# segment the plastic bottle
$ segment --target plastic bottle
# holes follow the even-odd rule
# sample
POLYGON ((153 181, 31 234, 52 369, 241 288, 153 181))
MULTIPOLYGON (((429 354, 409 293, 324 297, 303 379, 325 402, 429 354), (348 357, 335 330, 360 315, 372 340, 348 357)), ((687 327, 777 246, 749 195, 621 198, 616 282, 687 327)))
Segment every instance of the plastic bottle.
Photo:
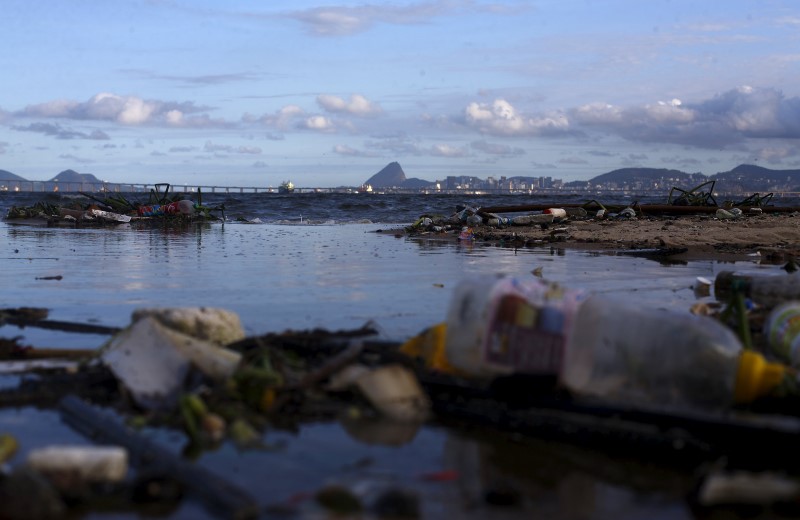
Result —
POLYGON ((564 288, 538 279, 524 281, 512 278, 467 279, 456 287, 448 312, 445 348, 448 364, 462 373, 484 378, 513 373, 555 375, 561 385, 579 395, 592 395, 608 400, 654 408, 685 408, 724 409, 736 403, 746 403, 766 394, 782 381, 787 369, 785 365, 769 363, 758 353, 744 350, 736 335, 724 325, 712 318, 642 306, 631 302, 564 288))
POLYGON ((773 307, 787 301, 800 300, 800 274, 760 275, 742 275, 729 271, 723 271, 716 276, 714 287, 715 295, 718 300, 726 300, 737 290, 742 291, 744 295, 757 303, 766 307, 773 307))
POLYGON ((800 367, 800 301, 791 301, 779 305, 772 310, 765 321, 763 331, 769 345, 775 354, 795 367, 800 367))
POLYGON ((550 208, 543 210, 543 214, 549 214, 556 218, 564 218, 568 215, 567 214, 566 210, 562 208, 550 208))
POLYGON ((165 215, 184 214, 188 215, 194 213, 194 203, 189 200, 180 200, 164 205, 140 206, 137 210, 138 216, 156 216, 165 215))
POLYGON ((537 278, 523 280, 515 278, 480 277, 465 279, 456 286, 447 315, 447 328, 445 346, 447 360, 457 371, 483 377, 520 372, 544 375, 557 374, 560 370, 564 351, 572 320, 579 301, 587 294, 583 291, 570 290, 537 278))
POLYGON ((560 381, 573 392, 598 396, 611 400, 667 408, 725 409, 736 403, 748 403, 767 393, 781 382, 788 369, 785 365, 767 362, 759 353, 743 349, 738 337, 726 326, 712 318, 648 307, 611 299, 601 295, 593 295, 582 303, 575 318, 575 329, 567 349, 560 381))

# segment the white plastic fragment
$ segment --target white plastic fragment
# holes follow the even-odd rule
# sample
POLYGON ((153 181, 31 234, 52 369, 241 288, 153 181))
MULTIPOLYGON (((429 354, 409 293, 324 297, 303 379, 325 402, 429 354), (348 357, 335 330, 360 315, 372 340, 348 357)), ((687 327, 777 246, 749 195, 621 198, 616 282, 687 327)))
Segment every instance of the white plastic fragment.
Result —
POLYGON ((220 347, 210 342, 198 339, 165 327, 155 317, 147 316, 139 320, 112 338, 102 354, 102 360, 130 392, 137 403, 145 408, 170 408, 174 406, 186 376, 193 367, 212 379, 220 380, 231 376, 239 364, 241 357, 238 353, 220 347))
POLYGON ((356 384, 361 391, 375 408, 387 417, 402 421, 421 421, 427 417, 430 409, 430 402, 413 373, 401 365, 387 365, 370 370, 357 378, 356 384))
POLYGON ((67 445, 54 445, 32 450, 27 456, 27 465, 45 476, 60 478, 76 478, 81 481, 89 483, 110 482, 117 482, 124 479, 128 470, 128 454, 126 448, 115 446, 89 446, 67 445))
POLYGON ((207 307, 186 307, 184 308, 153 308, 139 309, 133 312, 131 321, 135 322, 145 317, 153 317, 165 326, 198 339, 209 341, 221 345, 226 345, 245 338, 245 333, 237 314, 224 309, 207 307))

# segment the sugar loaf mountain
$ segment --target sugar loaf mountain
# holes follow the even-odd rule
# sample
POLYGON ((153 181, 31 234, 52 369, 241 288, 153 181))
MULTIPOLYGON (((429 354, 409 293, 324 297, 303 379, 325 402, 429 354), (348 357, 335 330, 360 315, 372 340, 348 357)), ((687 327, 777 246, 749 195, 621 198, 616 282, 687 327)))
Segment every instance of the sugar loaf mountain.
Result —
MULTIPOLYGON (((604 173, 585 181, 564 182, 550 177, 516 176, 480 177, 452 175, 441 180, 431 181, 418 178, 407 178, 399 162, 391 162, 364 182, 361 188, 369 186, 370 191, 385 192, 400 191, 404 192, 461 191, 491 190, 497 192, 548 192, 559 191, 573 193, 607 191, 617 191, 637 193, 666 193, 673 187, 690 189, 710 181, 715 181, 715 193, 734 194, 800 192, 800 169, 777 170, 749 164, 743 164, 729 171, 708 175, 671 169, 641 168, 623 168, 604 173)), ((91 173, 79 173, 70 169, 61 172, 47 181, 30 180, 0 168, 0 191, 32 190, 39 191, 90 191, 98 189, 104 183, 91 173)))

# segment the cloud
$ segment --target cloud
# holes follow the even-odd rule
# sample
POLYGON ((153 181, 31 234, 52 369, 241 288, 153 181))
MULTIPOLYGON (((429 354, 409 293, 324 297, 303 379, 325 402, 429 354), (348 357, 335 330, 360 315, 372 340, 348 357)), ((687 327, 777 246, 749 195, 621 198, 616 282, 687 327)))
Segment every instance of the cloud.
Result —
POLYGON ((380 155, 376 153, 358 150, 348 146, 344 145, 337 145, 333 148, 333 152, 340 155, 351 157, 379 157, 380 155))
POLYGON ((453 158, 458 157, 465 157, 469 155, 469 152, 464 148, 460 147, 456 147, 445 144, 434 144, 429 150, 429 154, 433 156, 453 158))
POLYGON ((800 98, 787 98, 778 90, 771 88, 757 88, 743 86, 699 102, 685 103, 677 99, 639 106, 623 107, 600 103, 587 104, 569 111, 572 125, 618 135, 630 141, 679 144, 703 148, 719 148, 739 143, 747 139, 800 139, 800 98))
POLYGON ((469 104, 465 110, 466 124, 486 134, 500 136, 524 136, 551 135, 564 134, 569 131, 569 121, 564 114, 554 113, 537 117, 528 116, 521 114, 507 101, 503 99, 497 99, 490 104, 473 102, 469 104))
POLYGON ((287 105, 271 114, 266 114, 259 117, 245 114, 242 119, 246 122, 257 122, 261 124, 283 130, 296 126, 298 121, 302 120, 306 115, 305 111, 300 107, 296 105, 287 105))
POLYGON ((490 155, 513 156, 524 155, 525 153, 524 149, 518 147, 514 148, 507 145, 496 143, 489 143, 483 140, 470 143, 470 146, 474 149, 478 150, 490 155))
POLYGON ((94 130, 87 134, 87 133, 64 128, 59 125, 50 123, 32 123, 25 126, 11 126, 13 130, 39 133, 65 140, 72 139, 103 140, 109 140, 110 138, 105 132, 98 130, 94 130))
POLYGON ((318 95, 316 101, 320 107, 329 112, 340 113, 344 113, 361 117, 370 117, 378 115, 382 113, 382 109, 378 105, 371 102, 363 96, 359 94, 352 94, 349 102, 339 97, 331 95, 318 95))
POLYGON ((300 127, 316 131, 325 132, 329 132, 336 131, 333 122, 327 117, 320 115, 315 115, 307 118, 299 125, 300 127))
POLYGON ((433 0, 402 5, 380 4, 365 4, 354 6, 327 6, 289 12, 283 16, 302 23, 308 32, 317 36, 330 37, 351 35, 368 30, 379 23, 398 25, 424 24, 437 17, 452 15, 475 13, 510 16, 531 9, 525 4, 510 5, 499 3, 480 4, 472 0, 433 0))
POLYGON ((215 153, 249 154, 262 154, 262 149, 258 147, 254 147, 236 146, 216 144, 211 141, 206 141, 203 150, 204 152, 215 153))
POLYGON ((135 96, 122 96, 110 93, 98 93, 85 102, 79 102, 68 100, 55 100, 26 107, 15 115, 23 117, 48 118, 62 118, 66 119, 108 121, 130 126, 145 125, 159 125, 189 127, 223 127, 227 125, 223 120, 213 120, 207 115, 196 116, 192 115, 207 111, 209 107, 196 106, 190 102, 177 103, 143 99, 135 96))
POLYGON ((7 152, 9 144, 8 142, 0 141, 0 154, 4 154, 7 152))
POLYGON ((91 159, 86 158, 82 158, 71 154, 61 154, 57 158, 79 163, 86 164, 94 163, 95 161, 91 159))

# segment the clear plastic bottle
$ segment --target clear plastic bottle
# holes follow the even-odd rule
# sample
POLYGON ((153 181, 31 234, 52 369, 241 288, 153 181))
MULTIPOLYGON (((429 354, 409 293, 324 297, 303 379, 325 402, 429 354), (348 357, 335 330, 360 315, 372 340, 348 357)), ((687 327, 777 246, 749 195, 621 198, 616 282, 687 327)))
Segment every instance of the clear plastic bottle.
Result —
POLYGON ((484 378, 513 373, 555 375, 561 385, 578 395, 591 395, 610 401, 652 408, 726 409, 737 403, 746 403, 766 394, 781 382, 787 371, 786 365, 768 362, 759 353, 743 349, 737 336, 727 327, 713 318, 643 306, 635 302, 569 289, 537 279, 493 278, 466 279, 456 287, 448 312, 445 345, 447 363, 462 373, 484 378))
POLYGON ((559 374, 573 317, 580 301, 587 294, 580 290, 572 290, 534 278, 524 280, 510 277, 478 277, 464 280, 456 286, 447 315, 447 328, 445 346, 447 360, 452 367, 461 372, 483 377, 510 373, 559 374))
POLYGON ((771 311, 764 323, 763 332, 772 351, 783 360, 795 367, 800 367, 800 301, 788 301, 777 306, 771 311))
POLYGON ((729 271, 723 271, 717 275, 714 286, 715 296, 718 300, 724 300, 730 297, 734 291, 739 290, 758 304, 768 307, 773 307, 785 302, 793 300, 800 300, 800 274, 796 273, 790 274, 760 275, 761 274, 749 275, 739 274, 729 271))
POLYGON ((668 408, 725 409, 736 403, 750 402, 767 393, 780 383, 786 372, 784 364, 768 363, 759 353, 744 350, 737 336, 726 326, 712 318, 644 306, 595 294, 583 301, 575 318, 575 329, 567 349, 560 382, 575 393, 599 396, 609 400, 668 408))

